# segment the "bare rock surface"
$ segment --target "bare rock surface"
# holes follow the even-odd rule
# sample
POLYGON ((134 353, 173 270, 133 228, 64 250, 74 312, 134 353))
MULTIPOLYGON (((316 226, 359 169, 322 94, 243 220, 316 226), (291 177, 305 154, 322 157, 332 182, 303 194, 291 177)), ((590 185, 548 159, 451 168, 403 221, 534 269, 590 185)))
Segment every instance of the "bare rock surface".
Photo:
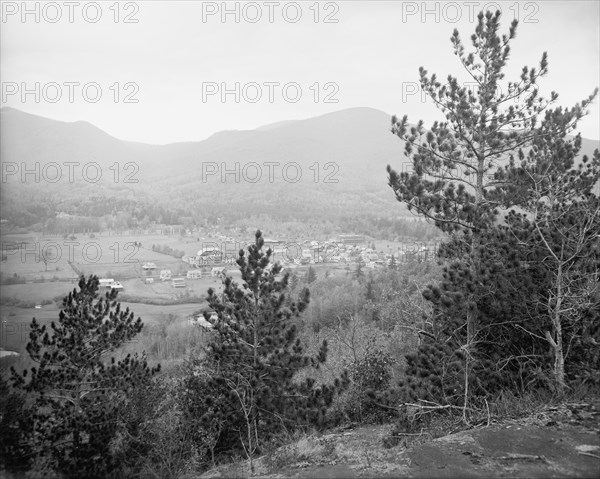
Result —
MULTIPOLYGON (((371 426, 331 432, 318 437, 309 437, 281 448, 274 453, 255 460, 255 477, 274 478, 387 478, 396 477, 421 478, 600 478, 600 402, 588 403, 572 403, 548 408, 524 418, 488 422, 473 428, 436 438, 425 432, 415 435, 406 434, 407 440, 392 448, 385 448, 382 440, 390 434, 391 426, 371 426)), ((251 477, 248 461, 219 467, 204 474, 203 478, 251 477)))

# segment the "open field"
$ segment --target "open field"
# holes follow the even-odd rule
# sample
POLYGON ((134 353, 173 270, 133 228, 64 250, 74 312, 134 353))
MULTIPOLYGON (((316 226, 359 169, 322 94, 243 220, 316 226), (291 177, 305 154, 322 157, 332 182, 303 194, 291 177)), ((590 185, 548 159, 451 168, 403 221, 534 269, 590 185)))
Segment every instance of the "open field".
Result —
POLYGON ((103 277, 129 278, 143 275, 142 264, 146 262, 154 262, 158 269, 171 269, 174 274, 184 274, 190 268, 179 259, 169 255, 152 251, 152 245, 167 246, 175 250, 179 250, 191 255, 196 254, 203 244, 211 242, 210 238, 183 238, 176 236, 155 235, 151 236, 106 236, 98 234, 93 236, 79 235, 74 239, 66 239, 56 236, 44 236, 40 234, 10 234, 1 236, 3 258, 2 263, 2 271, 5 276, 19 275, 28 281, 46 279, 69 280, 80 272, 87 275, 93 273, 103 277), (75 268, 71 267, 69 263, 73 264, 75 268))
MULTIPOLYGON (((26 345, 29 340, 30 323, 34 317, 41 324, 49 325, 53 321, 58 321, 60 305, 53 304, 44 306, 40 309, 14 307, 4 305, 0 306, 0 348, 19 353, 20 357, 13 357, 0 363, 2 367, 14 364, 18 365, 21 359, 27 357, 26 345)), ((145 330, 153 330, 163 324, 170 323, 172 327, 188 329, 192 327, 188 321, 188 317, 194 313, 207 307, 206 303, 167 305, 155 305, 136 303, 121 302, 122 309, 129 308, 137 317, 141 317, 145 326, 145 330)))
POLYGON ((0 301, 3 306, 12 298, 28 303, 33 303, 38 304, 45 300, 51 300, 59 295, 65 295, 76 286, 76 282, 72 281, 48 282, 41 283, 11 284, 4 284, 0 285, 0 301))

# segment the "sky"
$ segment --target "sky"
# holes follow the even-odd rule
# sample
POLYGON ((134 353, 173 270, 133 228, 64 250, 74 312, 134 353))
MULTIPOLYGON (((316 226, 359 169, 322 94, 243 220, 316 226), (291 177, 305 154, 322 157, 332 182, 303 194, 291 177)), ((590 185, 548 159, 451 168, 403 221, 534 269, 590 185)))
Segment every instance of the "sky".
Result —
MULTIPOLYGON (((463 74, 449 39, 455 27, 469 46, 479 9, 502 9, 503 33, 515 17, 520 21, 507 68, 507 79, 516 79, 524 66, 537 67, 544 51, 549 53, 549 73, 539 82, 542 95, 559 92, 558 104, 569 108, 589 95, 600 83, 600 1, 415 2, 350 0, 330 2, 310 1, 217 2, 185 1, 89 2, 85 1, 45 2, 1 1, 0 56, 1 105, 62 121, 86 120, 119 139, 156 144, 203 140, 218 131, 252 129, 269 123, 312 117, 352 107, 370 107, 401 116, 407 114, 411 123, 423 119, 426 125, 443 118, 433 104, 418 91, 418 70, 421 65, 440 78, 463 74)), ((600 139, 600 112, 597 99, 578 129, 585 138, 600 139)))

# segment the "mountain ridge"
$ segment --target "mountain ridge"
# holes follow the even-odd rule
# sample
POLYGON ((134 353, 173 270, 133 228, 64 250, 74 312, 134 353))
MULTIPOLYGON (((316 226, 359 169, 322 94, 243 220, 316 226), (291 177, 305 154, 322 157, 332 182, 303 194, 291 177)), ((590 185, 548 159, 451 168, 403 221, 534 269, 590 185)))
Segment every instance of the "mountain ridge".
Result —
MULTIPOLYGON (((31 181, 31 174, 24 183, 18 173, 3 179, 2 195, 4 210, 8 208, 14 216, 18 215, 18 203, 27 197, 30 208, 50 197, 62 208, 104 195, 145 203, 152 203, 183 211, 239 211, 250 216, 266 209, 290 216, 320 215, 324 219, 345 216, 410 216, 404 205, 398 203, 388 185, 386 167, 389 163, 396 171, 408 169, 403 142, 390 132, 391 115, 376 109, 364 107, 346 109, 300 120, 287 120, 248 130, 221 131, 204 140, 155 145, 118 140, 86 121, 63 122, 5 107, 0 110, 1 162, 13 162, 16 167, 38 168, 40 181, 31 181), (61 165, 74 161, 81 168, 89 163, 97 164, 103 176, 97 181, 84 181, 80 173, 72 183, 59 182, 45 181, 44 168, 52 162, 61 165)), ((584 139, 583 151, 589 154, 600 142, 584 139)))

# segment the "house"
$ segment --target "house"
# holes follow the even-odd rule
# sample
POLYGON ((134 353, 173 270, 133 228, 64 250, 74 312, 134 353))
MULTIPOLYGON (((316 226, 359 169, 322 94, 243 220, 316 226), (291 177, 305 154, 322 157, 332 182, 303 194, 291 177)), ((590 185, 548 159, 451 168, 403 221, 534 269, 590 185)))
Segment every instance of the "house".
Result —
POLYGON ((198 279, 202 278, 203 274, 203 271, 201 270, 189 270, 188 272, 187 270, 186 278, 189 279, 198 279))
POLYGON ((225 275, 227 271, 226 268, 222 267, 213 267, 211 271, 211 276, 216 277, 223 275, 225 275))
POLYGON ((185 279, 180 277, 176 278, 173 278, 172 281, 172 287, 176 288, 185 287, 186 287, 185 279))
POLYGON ((102 278, 104 279, 99 279, 99 287, 102 288, 110 288, 113 283, 115 283, 115 280, 111 278, 109 279, 102 278))
POLYGON ((221 252, 220 248, 217 246, 206 246, 197 252, 197 256, 207 256, 219 253, 221 252))
POLYGON ((217 247, 207 247, 198 251, 197 255, 199 264, 207 264, 212 263, 212 264, 220 262, 223 260, 223 254, 221 250, 217 247))
POLYGON ((163 281, 167 281, 171 279, 172 278, 172 274, 171 270, 161 270, 160 275, 160 280, 163 281))

